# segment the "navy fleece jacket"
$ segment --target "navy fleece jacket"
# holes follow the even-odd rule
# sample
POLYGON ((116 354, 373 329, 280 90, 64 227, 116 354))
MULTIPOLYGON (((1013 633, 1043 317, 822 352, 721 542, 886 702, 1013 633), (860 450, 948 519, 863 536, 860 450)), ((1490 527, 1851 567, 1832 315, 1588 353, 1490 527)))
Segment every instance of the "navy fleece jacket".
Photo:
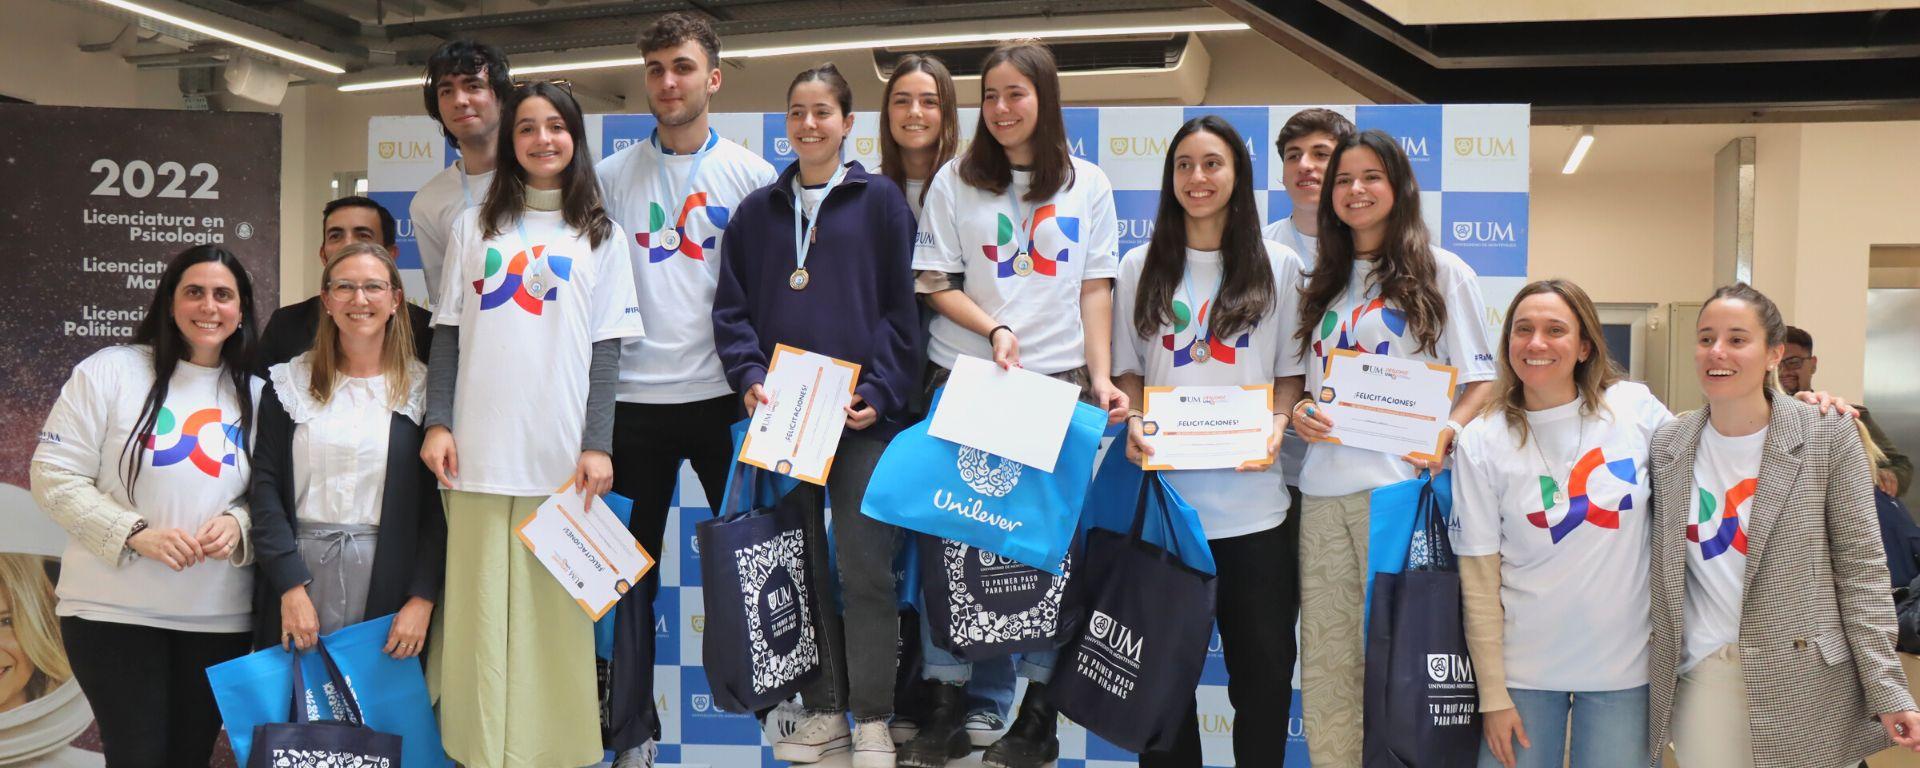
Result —
POLYGON ((810 281, 805 290, 792 290, 787 283, 796 266, 793 223, 798 162, 792 165, 772 184, 750 193, 736 208, 725 231, 725 250, 712 312, 716 347, 730 385, 741 394, 763 380, 775 344, 783 344, 861 365, 855 393, 878 412, 879 420, 865 431, 884 439, 904 428, 906 410, 924 364, 913 356, 920 327, 911 264, 917 223, 900 189, 884 177, 871 175, 855 160, 842 180, 820 205, 820 224, 806 264, 810 281))

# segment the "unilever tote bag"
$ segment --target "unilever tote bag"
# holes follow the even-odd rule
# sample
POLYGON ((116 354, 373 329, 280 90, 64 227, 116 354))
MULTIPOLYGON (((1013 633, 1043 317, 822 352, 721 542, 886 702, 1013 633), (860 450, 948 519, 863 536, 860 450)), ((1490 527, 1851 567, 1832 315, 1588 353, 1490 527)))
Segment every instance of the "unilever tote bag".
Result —
POLYGON ((1200 677, 1211 634, 1214 606, 1214 576, 1186 565, 1180 553, 1145 541, 1142 534, 1151 515, 1172 530, 1185 523, 1173 518, 1180 512, 1162 478, 1151 474, 1139 491, 1135 517, 1128 534, 1099 528, 1088 531, 1083 567, 1070 588, 1086 615, 1061 651, 1047 695, 1060 712, 1111 743, 1136 753, 1170 748, 1179 732, 1200 677))
POLYGON ((704 664, 715 704, 730 712, 750 712, 777 704, 791 696, 820 672, 818 625, 807 564, 810 557, 825 555, 810 552, 804 532, 805 509, 799 494, 781 495, 770 472, 736 462, 732 467, 725 496, 715 518, 696 524, 696 537, 700 548, 706 623, 703 644, 704 664))
MULTIPOLYGON (((436 768, 453 765, 443 750, 419 657, 395 660, 382 651, 394 617, 390 615, 343 628, 320 638, 341 676, 337 679, 323 666, 320 654, 301 654, 306 701, 313 703, 307 711, 307 719, 326 719, 318 704, 341 699, 342 692, 350 692, 363 722, 369 729, 402 737, 404 764, 410 768, 436 768)), ((275 646, 209 667, 206 672, 238 764, 249 765, 256 725, 288 722, 288 700, 294 689, 293 654, 275 646)))
POLYGON ((322 720, 311 718, 305 700, 306 687, 298 656, 290 660, 289 722, 263 723, 252 728, 251 751, 246 764, 249 768, 400 768, 403 763, 402 736, 380 732, 366 726, 356 698, 322 640, 316 642, 315 650, 326 668, 327 678, 339 696, 328 703, 334 717, 322 720))
MULTIPOLYGON (((1105 412, 1089 404, 1078 402, 1052 474, 928 435, 931 418, 898 433, 883 453, 863 500, 862 512, 871 518, 920 533, 961 542, 1057 575, 1071 543, 1092 474, 1093 461, 1106 420, 1105 412)), ((941 392, 935 392, 933 408, 938 410, 941 392)))
POLYGON ((1367 629, 1365 678, 1363 693, 1364 720, 1363 765, 1367 768, 1472 768, 1479 759, 1481 730, 1476 683, 1465 640, 1459 580, 1436 489, 1428 488, 1418 497, 1416 536, 1425 540, 1429 549, 1417 553, 1403 572, 1377 574, 1371 601, 1372 619, 1367 629))

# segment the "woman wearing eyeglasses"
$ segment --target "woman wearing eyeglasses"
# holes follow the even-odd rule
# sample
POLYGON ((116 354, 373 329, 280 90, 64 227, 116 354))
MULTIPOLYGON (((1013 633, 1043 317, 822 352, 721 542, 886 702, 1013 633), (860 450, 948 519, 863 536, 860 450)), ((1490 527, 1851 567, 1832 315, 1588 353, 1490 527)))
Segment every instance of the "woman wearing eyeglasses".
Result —
POLYGON ((258 574, 254 613, 254 644, 311 647, 316 636, 374 617, 396 614, 384 650, 395 658, 413 657, 421 651, 445 570, 446 524, 430 470, 415 459, 421 446, 426 366, 415 358, 409 312, 395 264, 383 246, 357 242, 334 254, 325 269, 316 337, 309 352, 270 367, 260 409, 260 429, 250 493, 258 574))

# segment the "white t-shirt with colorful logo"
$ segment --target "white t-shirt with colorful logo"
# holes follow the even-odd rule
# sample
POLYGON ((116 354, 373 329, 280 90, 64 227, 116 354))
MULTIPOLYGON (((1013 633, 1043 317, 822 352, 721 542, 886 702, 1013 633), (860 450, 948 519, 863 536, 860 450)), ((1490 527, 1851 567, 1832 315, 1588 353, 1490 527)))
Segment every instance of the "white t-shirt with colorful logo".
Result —
POLYGON ((452 425, 459 457, 458 490, 525 497, 550 495, 572 475, 581 451, 593 342, 640 337, 644 329, 619 224, 597 249, 566 225, 559 211, 524 211, 522 226, 506 225, 499 237, 483 237, 477 207, 460 217, 450 245, 447 282, 435 314, 435 325, 458 326, 460 355, 452 425))
POLYGON ((1649 620, 1649 453, 1652 434, 1673 416, 1643 384, 1622 381, 1606 389, 1603 409, 1583 415, 1584 398, 1526 415, 1530 433, 1524 446, 1502 410, 1470 422, 1460 437, 1454 465, 1453 546, 1460 556, 1500 556, 1502 604, 1505 610, 1504 657, 1508 684, 1515 688, 1556 691, 1614 691, 1647 683, 1649 620))
MULTIPOLYGON (((1335 348, 1387 355, 1424 363, 1437 363, 1457 367, 1459 385, 1494 379, 1496 374, 1491 348, 1483 320, 1487 313, 1474 271, 1457 256, 1436 246, 1431 249, 1436 268, 1435 281, 1445 306, 1444 322, 1434 349, 1421 351, 1402 310, 1382 300, 1379 286, 1369 284, 1374 262, 1355 260, 1347 288, 1324 312, 1317 326, 1309 329, 1306 393, 1316 393, 1325 377, 1327 358, 1335 348)), ((1325 442, 1310 445, 1299 483, 1303 494, 1332 497, 1360 492, 1413 478, 1416 471, 1399 456, 1325 442)))
POLYGON ((1767 429, 1736 438, 1721 435, 1709 422, 1702 430, 1694 468, 1695 487, 1686 518, 1687 560, 1687 587, 1684 614, 1685 651, 1681 671, 1687 671, 1721 647, 1738 641, 1744 594, 1748 544, 1745 530, 1757 487, 1767 429))
MULTIPOLYGON (((1139 336, 1133 321, 1148 245, 1137 246, 1122 257, 1113 310, 1113 374, 1140 373, 1148 386, 1271 385, 1276 377, 1302 375, 1304 362, 1292 353, 1298 313, 1298 293, 1292 289, 1301 268, 1297 254, 1283 245, 1268 240, 1263 244, 1275 279, 1275 301, 1253 327, 1229 338, 1213 338, 1205 331, 1222 273, 1221 252, 1187 249, 1187 272, 1173 293, 1172 322, 1147 339, 1139 336), (1190 349, 1205 333, 1211 353, 1206 361, 1195 360, 1190 349)), ((1169 471, 1163 474, 1199 514, 1208 539, 1230 538, 1266 530, 1284 523, 1291 502, 1276 465, 1260 472, 1241 472, 1230 469, 1169 471)))
MULTIPOLYGON (((245 503, 250 470, 237 394, 225 370, 179 362, 154 429, 144 438, 148 446, 131 497, 124 484, 125 450, 154 379, 152 349, 139 345, 106 347, 76 365, 49 414, 32 459, 93 478, 100 492, 137 513, 154 529, 179 528, 193 535, 209 520, 245 503)), ((176 573, 161 562, 136 557, 122 564, 109 563, 71 542, 63 555, 56 614, 93 620, 199 632, 241 632, 251 630, 252 570, 211 559, 176 573)), ((253 402, 257 403, 263 381, 251 378, 253 402)))
POLYGON ((714 346, 712 308, 723 252, 724 232, 734 209, 747 194, 776 180, 773 168, 758 155, 729 140, 719 138, 703 156, 664 154, 650 141, 640 141, 602 160, 595 169, 608 215, 628 233, 624 239, 648 334, 624 343, 618 397, 623 402, 667 404, 692 402, 732 394, 714 346), (698 175, 689 180, 698 159, 698 175))
MULTIPOLYGON (((1011 190, 996 194, 970 186, 960 179, 958 159, 947 164, 934 175, 921 216, 913 269, 964 274, 963 292, 998 322, 1011 327, 1018 340, 1023 368, 1052 375, 1086 364, 1080 298, 1083 281, 1115 277, 1117 271, 1118 233, 1111 183, 1097 166, 1074 157, 1075 183, 1039 204, 1021 199, 1030 187, 1031 173, 1014 170, 1011 190)), ((959 355, 992 358, 990 342, 943 316, 933 319, 928 351, 932 362, 951 369, 959 355)))

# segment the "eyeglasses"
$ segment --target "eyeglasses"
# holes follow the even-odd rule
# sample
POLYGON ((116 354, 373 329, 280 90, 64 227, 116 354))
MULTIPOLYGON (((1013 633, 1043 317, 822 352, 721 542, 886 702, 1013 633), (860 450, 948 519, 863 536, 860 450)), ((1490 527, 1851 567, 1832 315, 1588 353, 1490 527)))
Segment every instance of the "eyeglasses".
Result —
POLYGON ((371 280, 364 283, 356 283, 350 280, 343 279, 334 281, 328 286, 329 295, 336 301, 350 301, 354 299, 357 292, 362 293, 370 300, 377 300, 385 297, 392 288, 390 282, 379 280, 371 280))
POLYGON ((1787 357, 1783 359, 1780 366, 1783 370, 1794 371, 1801 369, 1806 362, 1807 358, 1795 356, 1796 357, 1787 357))

